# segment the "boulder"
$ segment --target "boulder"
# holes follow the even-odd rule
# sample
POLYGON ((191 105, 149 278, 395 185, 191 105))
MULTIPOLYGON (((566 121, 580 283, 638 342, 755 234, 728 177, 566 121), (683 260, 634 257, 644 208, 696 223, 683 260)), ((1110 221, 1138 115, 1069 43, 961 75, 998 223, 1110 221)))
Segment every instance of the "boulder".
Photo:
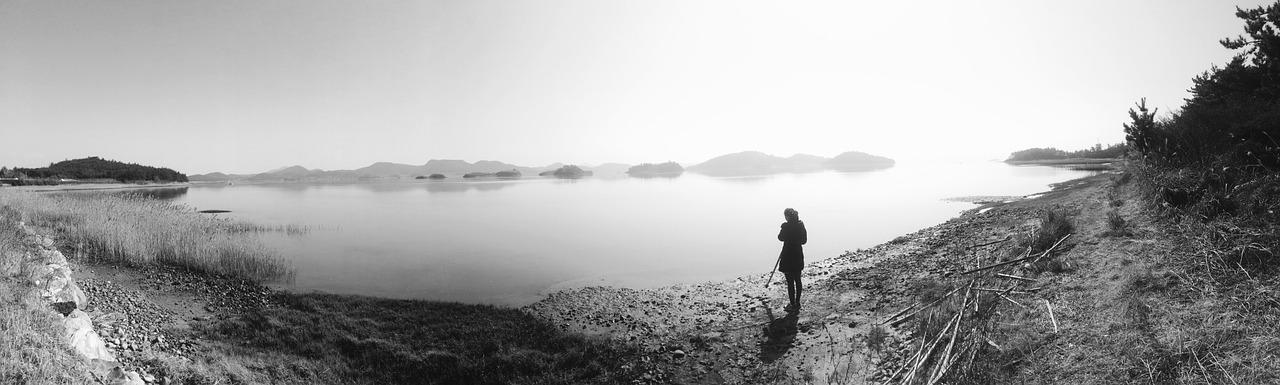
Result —
POLYGON ((114 367, 106 377, 106 384, 111 385, 144 385, 146 384, 138 374, 137 372, 131 371, 126 371, 119 367, 114 367))
POLYGON ((89 315, 78 309, 72 311, 63 321, 64 328, 70 336, 70 343, 73 349, 88 359, 97 359, 105 361, 117 361, 106 346, 104 342, 98 334, 94 331, 92 322, 89 315))
POLYGON ((66 265, 68 262, 66 258, 60 251, 56 250, 47 250, 43 249, 39 251, 40 255, 40 259, 47 264, 53 264, 66 265))
POLYGON ((51 298, 52 302, 69 302, 74 303, 77 308, 84 308, 87 304, 87 297, 83 290, 73 281, 69 281, 64 287, 57 291, 51 292, 51 298))
POLYGON ((30 263, 23 266, 24 277, 34 286, 43 288, 47 279, 59 265, 52 265, 40 263, 30 263))
POLYGON ((51 272, 44 277, 41 281, 36 283, 37 288, 42 290, 41 295, 47 298, 51 298, 57 293, 61 291, 72 282, 71 273, 70 269, 62 265, 49 264, 45 266, 51 267, 51 272))

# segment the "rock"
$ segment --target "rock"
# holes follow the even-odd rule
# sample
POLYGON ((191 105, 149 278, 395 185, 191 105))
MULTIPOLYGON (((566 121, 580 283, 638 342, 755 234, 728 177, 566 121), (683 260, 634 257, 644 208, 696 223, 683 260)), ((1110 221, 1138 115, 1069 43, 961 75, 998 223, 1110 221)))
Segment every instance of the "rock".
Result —
POLYGON ((51 293, 51 300, 55 302, 70 302, 75 304, 79 308, 85 308, 87 304, 87 296, 79 286, 73 281, 69 281, 64 287, 51 293))
POLYGON ((48 237, 43 237, 41 240, 40 245, 46 248, 52 247, 54 243, 54 240, 48 237))
POLYGON ((127 372, 120 367, 116 367, 111 370, 106 379, 106 384, 111 385, 146 385, 136 372, 131 371, 127 372))
POLYGON ((70 336, 70 344, 72 348, 83 356, 90 359, 100 359, 106 361, 117 361, 107 348, 101 338, 93 329, 92 322, 89 316, 82 311, 77 309, 72 311, 63 321, 63 325, 65 329, 70 336))
POLYGON ((682 350, 676 349, 678 350, 673 351, 671 356, 675 359, 682 359, 686 357, 686 353, 682 350))
POLYGON ((44 263, 49 264, 49 263, 63 265, 67 264, 67 260, 61 252, 57 250, 39 250, 40 258, 44 263))

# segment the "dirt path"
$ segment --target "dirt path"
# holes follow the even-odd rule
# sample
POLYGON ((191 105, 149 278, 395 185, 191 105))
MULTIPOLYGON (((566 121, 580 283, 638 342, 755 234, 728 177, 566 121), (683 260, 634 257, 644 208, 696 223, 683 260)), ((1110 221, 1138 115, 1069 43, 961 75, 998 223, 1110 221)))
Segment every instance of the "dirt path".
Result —
MULTIPOLYGON (((978 206, 945 223, 912 233, 878 246, 809 264, 804 271, 806 289, 800 314, 784 314, 785 289, 777 279, 765 289, 766 273, 731 280, 645 290, 605 287, 591 287, 559 292, 524 308, 570 331, 598 334, 639 344, 649 354, 645 359, 657 367, 644 377, 654 383, 718 384, 727 383, 769 383, 787 380, 820 384, 863 383, 884 377, 886 370, 896 367, 892 352, 895 347, 872 353, 864 341, 872 327, 913 301, 911 287, 918 282, 942 278, 992 261, 1010 236, 1031 231, 1039 210, 1048 206, 1079 204, 1107 180, 1105 176, 1069 182, 1035 198, 1008 203, 994 202, 978 206)), ((906 341, 906 331, 889 328, 890 341, 906 341)))

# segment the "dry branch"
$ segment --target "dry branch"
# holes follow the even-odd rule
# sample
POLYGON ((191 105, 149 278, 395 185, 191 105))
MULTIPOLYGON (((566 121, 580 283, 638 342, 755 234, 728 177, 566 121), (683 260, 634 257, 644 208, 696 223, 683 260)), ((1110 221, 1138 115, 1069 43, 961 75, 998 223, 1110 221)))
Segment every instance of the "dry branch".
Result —
POLYGON ((1049 313, 1054 329, 1054 333, 1056 334, 1059 332, 1058 327, 1058 325, 1056 321, 1056 317, 1054 315, 1053 310, 1049 301, 1048 300, 1044 300, 1044 304, 1045 303, 1049 313))
POLYGON ((1033 279, 1017 276, 1006 274, 1000 273, 996 273, 995 275, 1000 277, 1018 280, 1025 281, 1034 281, 1033 279))
POLYGON ((1034 258, 1036 258, 1037 261, 1047 255, 1063 241, 1073 234, 1067 234, 1053 245, 1037 256, 1029 256, 1016 259, 970 270, 960 273, 962 275, 990 269, 1034 258))

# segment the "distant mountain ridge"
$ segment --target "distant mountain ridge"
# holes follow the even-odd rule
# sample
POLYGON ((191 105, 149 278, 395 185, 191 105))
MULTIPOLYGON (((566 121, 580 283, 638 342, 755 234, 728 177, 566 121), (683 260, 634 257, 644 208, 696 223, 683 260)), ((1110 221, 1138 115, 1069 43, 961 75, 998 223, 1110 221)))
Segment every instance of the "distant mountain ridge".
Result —
MULTIPOLYGON (((503 171, 516 170, 525 175, 537 175, 543 172, 555 170, 565 166, 559 162, 543 167, 525 167, 497 161, 483 160, 472 163, 461 160, 441 159, 433 159, 422 165, 413 165, 385 162, 377 162, 365 167, 352 170, 341 170, 327 171, 319 169, 308 169, 302 166, 288 166, 257 174, 226 174, 218 172, 188 176, 190 180, 203 182, 243 180, 252 181, 329 181, 389 178, 411 178, 436 174, 454 177, 460 177, 469 173, 495 174, 503 171)), ((607 164, 599 166, 605 175, 617 175, 619 168, 625 169, 628 165, 614 164, 607 164)), ((591 170, 595 168, 581 167, 585 170, 591 170)))
MULTIPOLYGON (((888 168, 896 165, 893 159, 855 151, 846 152, 831 158, 806 154, 797 154, 784 158, 757 151, 746 151, 717 157, 696 165, 683 168, 678 163, 645 164, 634 167, 619 163, 607 163, 592 167, 579 165, 584 174, 600 177, 644 176, 654 174, 677 176, 684 170, 714 176, 759 175, 778 173, 801 172, 816 172, 828 170, 847 171, 867 171, 888 168)), ((433 159, 422 165, 414 165, 386 162, 379 162, 353 170, 340 170, 328 171, 295 165, 252 175, 215 173, 188 176, 190 181, 326 181, 415 178, 439 174, 447 178, 461 177, 467 174, 482 175, 514 170, 523 175, 538 175, 568 166, 558 162, 542 167, 529 167, 489 160, 482 160, 474 163, 453 159, 433 159)))
POLYGON ((896 162, 891 159, 855 151, 846 152, 831 158, 805 154, 797 154, 784 158, 757 151, 745 151, 737 153, 720 156, 699 164, 688 167, 687 171, 716 176, 762 175, 780 173, 803 172, 814 172, 827 170, 850 171, 868 171, 892 167, 896 162))

